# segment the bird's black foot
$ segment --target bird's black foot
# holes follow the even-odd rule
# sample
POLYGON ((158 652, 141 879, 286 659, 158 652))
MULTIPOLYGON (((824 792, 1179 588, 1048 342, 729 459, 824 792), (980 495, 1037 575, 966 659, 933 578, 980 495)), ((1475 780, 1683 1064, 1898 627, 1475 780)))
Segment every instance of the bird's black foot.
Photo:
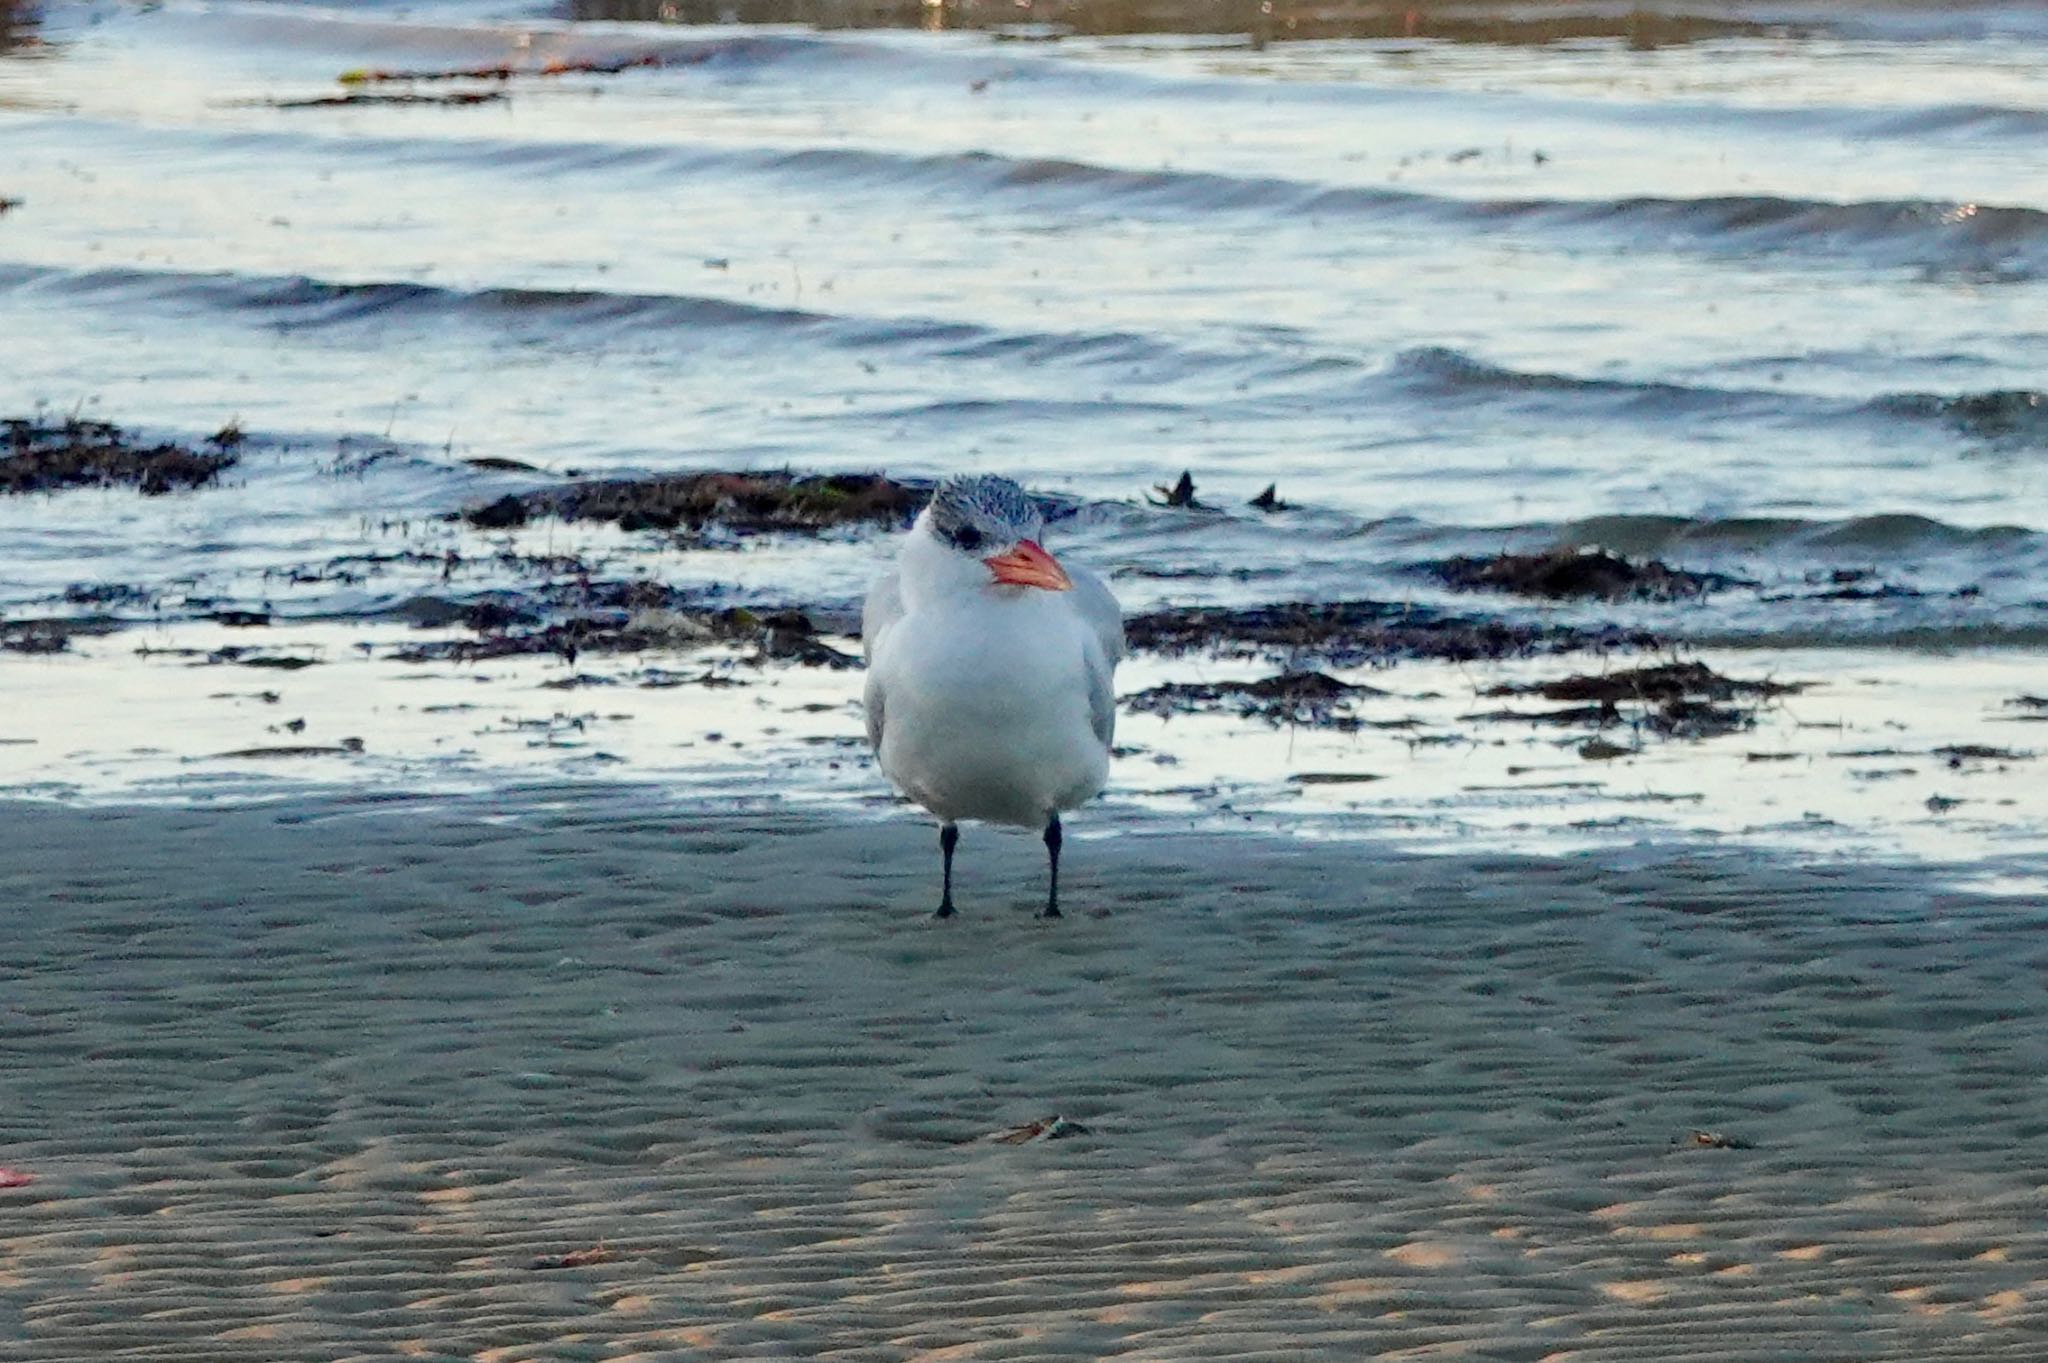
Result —
POLYGON ((953 917, 956 913, 952 893, 952 871, 954 854, 959 838, 957 824, 949 822, 942 825, 940 836, 942 855, 942 900, 933 917, 941 920, 953 917))
POLYGON ((1050 874, 1048 898, 1042 917, 1047 918, 1062 918, 1058 900, 1058 879, 1060 851, 1062 842, 1062 828, 1057 813, 1050 817, 1043 836, 1048 853, 1050 874))

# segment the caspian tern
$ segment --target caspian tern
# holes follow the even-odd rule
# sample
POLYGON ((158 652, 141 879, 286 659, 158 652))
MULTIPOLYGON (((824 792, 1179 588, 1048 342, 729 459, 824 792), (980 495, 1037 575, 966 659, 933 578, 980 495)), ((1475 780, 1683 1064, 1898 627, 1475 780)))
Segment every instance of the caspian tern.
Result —
POLYGON ((1124 650, 1121 612, 1102 579, 1082 568, 1065 568, 1040 546, 1043 514, 1015 482, 995 476, 959 476, 943 480, 902 541, 896 567, 871 588, 863 612, 867 734, 885 774, 902 793, 940 819, 943 876, 938 918, 953 916, 952 863, 962 818, 1043 830, 1051 877, 1044 916, 1057 918, 1061 815, 1098 794, 1106 783, 1115 723, 1113 671, 1124 650))

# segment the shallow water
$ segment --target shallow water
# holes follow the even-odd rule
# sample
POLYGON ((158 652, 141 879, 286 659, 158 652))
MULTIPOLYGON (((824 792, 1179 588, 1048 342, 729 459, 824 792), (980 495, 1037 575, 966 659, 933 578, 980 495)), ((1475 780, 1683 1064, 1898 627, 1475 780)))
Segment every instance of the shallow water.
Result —
MULTIPOLYGON (((409 5, 81 4, 17 11, 0 67, 0 289, 0 415, 78 410, 193 441, 234 420, 252 443, 224 486, 161 499, 89 491, 0 502, 0 611, 13 617, 106 612, 81 586, 142 585, 153 603, 113 614, 172 621, 235 606, 343 622, 388 616, 422 593, 472 594, 521 585, 489 538, 438 518, 562 472, 758 467, 1000 470, 1079 504, 1059 541, 1110 572, 1128 605, 1356 597, 1446 602, 1412 565, 1445 554, 1588 542, 1754 581, 1699 603, 1586 608, 1487 602, 1506 615, 1621 620, 1699 642, 1784 647, 2039 648, 2048 638, 2048 162, 2048 23, 2025 5, 1673 6, 1618 19, 1589 7, 1288 9, 1246 33, 1214 6, 743 8, 710 25, 690 5, 446 3, 409 5), (503 93, 477 106, 274 107, 340 93, 342 72, 646 59, 626 71, 363 88, 503 93), (1189 468, 1212 515, 1147 507, 1143 492, 1189 468), (1267 518, 1243 503, 1272 482, 1294 509, 1267 518), (526 460, 544 473, 478 471, 475 457, 526 460), (462 569, 384 554, 459 551, 462 569)), ((699 546, 553 527, 517 539, 728 599, 850 608, 882 552, 871 536, 699 546)))

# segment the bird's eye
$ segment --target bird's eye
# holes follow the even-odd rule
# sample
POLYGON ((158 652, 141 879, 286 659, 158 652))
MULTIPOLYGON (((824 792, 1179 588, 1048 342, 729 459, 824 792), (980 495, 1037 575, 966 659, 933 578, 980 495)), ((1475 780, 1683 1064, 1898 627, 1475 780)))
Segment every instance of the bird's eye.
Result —
POLYGON ((983 534, 977 529, 969 525, 958 530, 951 536, 954 543, 963 550, 971 551, 980 547, 983 542, 983 534))

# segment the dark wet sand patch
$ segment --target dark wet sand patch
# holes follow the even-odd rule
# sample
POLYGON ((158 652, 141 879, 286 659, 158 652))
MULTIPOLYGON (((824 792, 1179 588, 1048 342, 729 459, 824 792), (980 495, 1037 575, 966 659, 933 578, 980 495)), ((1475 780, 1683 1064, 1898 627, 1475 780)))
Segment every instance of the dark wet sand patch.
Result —
POLYGON ((221 446, 211 452, 170 442, 147 445, 137 443, 112 423, 75 417, 52 423, 34 418, 13 418, 0 421, 0 494, 23 494, 77 487, 130 487, 151 496, 208 485, 237 461, 235 453, 221 446))

